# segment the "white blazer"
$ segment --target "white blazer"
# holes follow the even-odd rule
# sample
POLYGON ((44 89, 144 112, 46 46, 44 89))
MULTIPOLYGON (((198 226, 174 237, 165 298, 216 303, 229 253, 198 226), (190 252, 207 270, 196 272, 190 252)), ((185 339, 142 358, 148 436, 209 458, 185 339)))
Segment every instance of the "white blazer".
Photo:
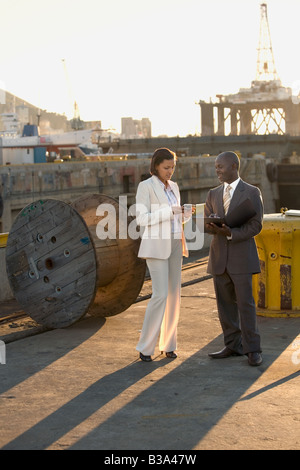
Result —
MULTIPOLYGON (((173 213, 164 190, 159 180, 156 176, 152 177, 138 184, 136 198, 136 207, 137 223, 140 227, 142 232, 141 242, 138 254, 138 257, 145 258, 168 259, 171 253, 171 223, 174 218, 173 213)), ((177 199, 178 204, 180 207, 180 193, 177 183, 169 180, 170 186, 177 199)), ((188 252, 183 230, 180 236, 178 237, 182 239, 183 253, 184 256, 188 256, 188 252)))

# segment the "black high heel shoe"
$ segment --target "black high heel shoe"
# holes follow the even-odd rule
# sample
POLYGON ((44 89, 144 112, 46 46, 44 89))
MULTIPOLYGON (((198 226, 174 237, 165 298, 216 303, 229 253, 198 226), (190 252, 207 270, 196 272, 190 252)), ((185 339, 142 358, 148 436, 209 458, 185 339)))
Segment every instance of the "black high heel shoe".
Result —
POLYGON ((140 359, 146 362, 148 362, 152 361, 152 360, 151 356, 145 355, 143 355, 140 351, 140 359))

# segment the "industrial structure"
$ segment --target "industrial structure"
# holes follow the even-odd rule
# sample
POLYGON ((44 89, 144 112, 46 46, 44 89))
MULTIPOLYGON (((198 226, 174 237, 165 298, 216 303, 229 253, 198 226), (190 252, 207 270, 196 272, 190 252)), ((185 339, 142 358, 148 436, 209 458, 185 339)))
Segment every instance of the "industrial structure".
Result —
POLYGON ((84 122, 80 119, 80 114, 78 105, 75 99, 74 99, 70 81, 67 68, 65 59, 62 59, 62 61, 64 68, 68 90, 69 96, 70 101, 73 108, 73 119, 70 121, 72 129, 77 130, 81 130, 85 128, 84 126, 84 122))
POLYGON ((216 95, 219 101, 215 103, 199 101, 201 113, 201 136, 222 135, 258 135, 279 134, 300 135, 300 106, 298 97, 293 97, 291 88, 283 87, 276 71, 267 14, 267 3, 260 4, 261 13, 256 78, 251 84, 251 88, 241 88, 237 94, 225 95, 216 95))
POLYGON ((151 138, 152 134, 151 127, 151 121, 147 118, 143 118, 139 120, 131 117, 121 117, 121 136, 123 139, 142 138, 151 138))

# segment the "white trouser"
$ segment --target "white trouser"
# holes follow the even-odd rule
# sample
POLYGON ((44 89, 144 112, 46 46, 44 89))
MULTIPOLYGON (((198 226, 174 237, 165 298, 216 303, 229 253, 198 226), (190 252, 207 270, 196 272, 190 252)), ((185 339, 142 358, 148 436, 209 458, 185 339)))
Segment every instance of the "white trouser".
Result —
POLYGON ((181 284, 182 250, 182 240, 172 238, 172 245, 171 254, 168 259, 159 259, 149 258, 146 260, 152 282, 152 297, 148 303, 146 311, 140 338, 136 349, 146 355, 153 355, 158 337, 160 331, 160 336, 159 347, 160 351, 168 352, 177 350, 177 327, 179 318, 180 306, 181 284))

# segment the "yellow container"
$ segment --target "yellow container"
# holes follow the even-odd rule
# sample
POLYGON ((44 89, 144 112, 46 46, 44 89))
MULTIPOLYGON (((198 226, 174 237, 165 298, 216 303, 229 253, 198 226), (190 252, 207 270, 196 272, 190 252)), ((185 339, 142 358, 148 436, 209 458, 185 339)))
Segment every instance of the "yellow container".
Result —
POLYGON ((255 237, 259 257, 261 266, 261 273, 253 276, 253 293, 257 308, 257 315, 280 317, 296 317, 300 316, 300 217, 290 216, 282 214, 269 214, 264 216, 263 223, 263 228, 260 234, 255 237))
POLYGON ((0 233, 0 248, 2 248, 6 247, 8 235, 10 234, 7 233, 0 233))

